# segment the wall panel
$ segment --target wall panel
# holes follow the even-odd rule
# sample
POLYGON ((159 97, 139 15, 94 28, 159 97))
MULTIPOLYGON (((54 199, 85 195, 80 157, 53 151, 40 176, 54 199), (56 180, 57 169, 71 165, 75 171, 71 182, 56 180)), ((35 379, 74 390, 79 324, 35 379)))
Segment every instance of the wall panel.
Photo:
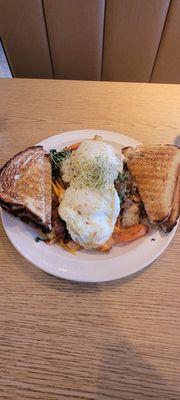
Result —
POLYGON ((168 0, 106 0, 106 7, 105 32, 103 64, 103 80, 148 82, 150 78, 164 25, 170 1, 168 0))
POLYGON ((51 63, 47 38, 42 4, 41 0, 0 0, 0 35, 12 72, 15 77, 46 78, 53 78, 51 63))
POLYGON ((180 83, 180 0, 172 0, 171 3, 166 23, 162 38, 157 56, 156 61, 153 72, 151 82, 172 83, 180 83))
POLYGON ((44 0, 44 6, 51 51, 55 77, 65 79, 76 79, 97 80, 101 80, 102 47, 103 43, 104 9, 105 5, 105 0, 44 0))

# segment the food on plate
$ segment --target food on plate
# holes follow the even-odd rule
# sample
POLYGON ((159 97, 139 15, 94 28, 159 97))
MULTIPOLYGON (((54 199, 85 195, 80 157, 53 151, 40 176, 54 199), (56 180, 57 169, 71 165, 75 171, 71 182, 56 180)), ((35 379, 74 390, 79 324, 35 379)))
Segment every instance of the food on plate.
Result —
POLYGON ((162 228, 164 230, 170 231, 176 223, 179 215, 179 190, 180 192, 179 182, 180 149, 172 145, 155 145, 153 146, 139 146, 136 148, 130 147, 123 149, 123 153, 126 159, 128 169, 130 172, 134 181, 137 185, 139 193, 146 211, 150 223, 155 224, 159 224, 162 228))
POLYGON ((65 221, 69 233, 73 240, 85 248, 97 248, 103 245, 112 235, 116 221, 120 211, 120 203, 117 192, 114 187, 114 181, 123 168, 123 159, 121 155, 116 154, 115 150, 109 145, 103 142, 91 140, 87 140, 80 145, 76 151, 71 156, 66 159, 62 165, 62 179, 70 185, 65 192, 59 207, 59 215, 65 221))
POLYGON ((61 168, 63 181, 64 181, 70 184, 73 183, 73 186, 80 187, 88 187, 91 189, 97 188, 102 190, 109 187, 114 184, 114 180, 118 177, 118 173, 122 172, 123 166, 123 156, 119 153, 117 153, 113 147, 106 143, 102 141, 98 140, 86 140, 79 146, 77 150, 72 152, 72 154, 63 161, 61 168))
POLYGON ((19 153, 9 160, 0 171, 0 205, 8 211, 16 216, 18 216, 25 221, 33 223, 43 228, 44 231, 51 231, 51 191, 52 179, 51 164, 49 156, 44 151, 42 146, 33 146, 19 153))
POLYGON ((120 226, 119 228, 115 228, 114 232, 113 233, 113 237, 115 241, 115 242, 124 243, 130 242, 138 239, 144 236, 145 236, 148 231, 148 227, 147 225, 139 224, 132 224, 134 225, 125 228, 120 226))
POLYGON ((103 244, 109 239, 113 232, 116 221, 120 211, 120 202, 116 191, 113 186, 104 190, 84 188, 76 188, 71 186, 66 190, 59 207, 59 216, 65 221, 69 233, 73 240, 85 248, 97 248, 103 244))
POLYGON ((111 250, 111 249, 116 242, 113 236, 113 234, 103 245, 98 248, 99 251, 103 253, 105 253, 111 250))
POLYGON ((78 148, 81 144, 81 142, 77 142, 79 143, 75 143, 69 146, 65 147, 66 152, 67 150, 70 151, 77 150, 78 148))
POLYGON ((180 178, 179 174, 180 156, 180 150, 174 145, 163 145, 128 147, 119 152, 103 141, 101 137, 95 135, 93 139, 71 144, 60 151, 53 149, 47 155, 42 146, 33 146, 19 153, 4 165, 0 171, 0 205, 9 212, 43 231, 43 238, 37 237, 36 241, 43 240, 50 244, 56 243, 73 254, 82 249, 95 249, 101 252, 107 252, 116 244, 126 244, 145 236, 154 224, 166 233, 172 230, 176 223, 179 216, 180 192, 180 178))

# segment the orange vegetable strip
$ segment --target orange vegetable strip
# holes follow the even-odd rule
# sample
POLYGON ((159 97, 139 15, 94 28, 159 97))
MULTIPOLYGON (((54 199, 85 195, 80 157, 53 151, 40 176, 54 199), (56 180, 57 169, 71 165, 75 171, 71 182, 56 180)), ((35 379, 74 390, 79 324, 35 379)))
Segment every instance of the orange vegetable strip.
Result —
POLYGON ((79 143, 75 143, 69 146, 65 147, 65 150, 71 150, 69 151, 77 150, 79 146, 80 146, 82 142, 77 142, 79 143))
POLYGON ((121 226, 119 229, 115 228, 113 235, 114 240, 118 243, 124 243, 136 240, 146 235, 149 229, 148 226, 142 224, 138 224, 130 227, 122 228, 121 226))
POLYGON ((52 182, 53 189, 57 197, 59 198, 60 194, 61 193, 59 188, 52 182))

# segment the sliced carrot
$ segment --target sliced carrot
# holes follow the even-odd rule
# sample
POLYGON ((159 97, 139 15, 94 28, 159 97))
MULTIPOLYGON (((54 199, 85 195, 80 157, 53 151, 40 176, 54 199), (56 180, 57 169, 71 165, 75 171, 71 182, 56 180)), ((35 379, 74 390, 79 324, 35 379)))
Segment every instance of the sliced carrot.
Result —
POLYGON ((117 228, 115 227, 113 234, 113 236, 114 240, 118 243, 124 243, 136 240, 146 235, 148 231, 148 226, 142 224, 138 224, 130 227, 127 227, 123 228, 124 227, 117 228))
POLYGON ((102 252, 106 252, 110 250, 115 243, 115 240, 112 235, 103 245, 98 248, 98 250, 100 250, 102 252))
POLYGON ((75 143, 71 145, 64 148, 66 150, 68 150, 73 151, 78 149, 82 142, 77 142, 79 143, 75 143))

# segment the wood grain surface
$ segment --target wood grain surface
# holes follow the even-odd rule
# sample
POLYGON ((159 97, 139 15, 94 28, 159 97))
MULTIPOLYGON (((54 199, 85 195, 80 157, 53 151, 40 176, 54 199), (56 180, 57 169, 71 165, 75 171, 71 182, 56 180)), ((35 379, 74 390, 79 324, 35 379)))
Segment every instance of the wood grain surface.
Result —
MULTIPOLYGON (((13 247, 7 238, 1 225, 0 233, 0 399, 7 400, 45 400, 74 399, 105 400, 109 399, 138 400, 154 399, 171 400, 180 400, 180 268, 179 233, 177 233, 166 251, 150 266, 140 273, 124 280, 101 284, 81 284, 65 281, 49 276, 27 262, 13 247)), ((121 132, 145 143, 178 143, 180 136, 180 86, 174 85, 79 82, 31 80, 11 80, 1 79, 0 84, 0 160, 2 165, 11 156, 22 149, 56 133, 76 129, 103 129, 121 132)))

